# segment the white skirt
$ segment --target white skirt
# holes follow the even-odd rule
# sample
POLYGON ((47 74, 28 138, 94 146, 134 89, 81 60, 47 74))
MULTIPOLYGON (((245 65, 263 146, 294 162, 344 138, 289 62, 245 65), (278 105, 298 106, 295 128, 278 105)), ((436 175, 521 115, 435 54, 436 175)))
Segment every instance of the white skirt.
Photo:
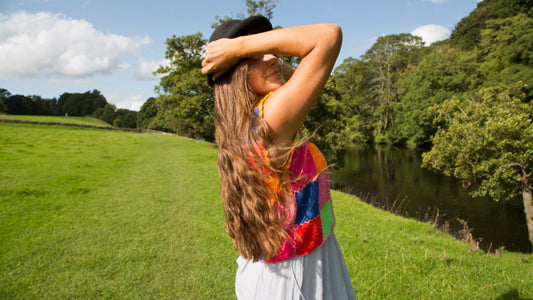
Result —
POLYGON ((340 248, 333 233, 324 245, 305 256, 295 258, 282 262, 270 264, 249 261, 241 257, 237 258, 238 269, 236 275, 235 291, 238 299, 263 299, 267 300, 280 299, 300 299, 304 300, 319 299, 333 299, 337 300, 348 299, 356 299, 352 283, 340 248))

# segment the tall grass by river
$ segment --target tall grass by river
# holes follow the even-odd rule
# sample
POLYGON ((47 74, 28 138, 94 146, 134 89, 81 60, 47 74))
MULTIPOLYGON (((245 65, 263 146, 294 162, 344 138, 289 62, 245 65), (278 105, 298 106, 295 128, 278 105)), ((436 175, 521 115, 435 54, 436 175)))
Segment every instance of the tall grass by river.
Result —
MULTIPOLYGON (((36 298, 83 298, 232 299, 236 254, 224 230, 224 217, 218 190, 218 176, 216 168, 216 149, 209 144, 169 135, 144 134, 58 126, 43 126, 19 124, 0 124, 0 299, 36 298)), ((503 251, 500 256, 488 255, 482 251, 470 252, 468 246, 426 224, 392 215, 338 192, 332 192, 337 220, 336 235, 342 247, 358 299, 510 299, 533 298, 533 256, 503 251)))

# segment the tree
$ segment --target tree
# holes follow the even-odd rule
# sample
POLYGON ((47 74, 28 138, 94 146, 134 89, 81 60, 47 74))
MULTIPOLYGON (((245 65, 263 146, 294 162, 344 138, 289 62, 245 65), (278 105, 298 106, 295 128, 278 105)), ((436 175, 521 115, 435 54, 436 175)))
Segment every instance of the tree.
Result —
POLYGON ((108 104, 105 98, 97 89, 92 91, 88 91, 84 93, 64 93, 60 96, 58 100, 58 104, 63 114, 67 113, 72 116, 84 116, 92 114, 99 108, 104 108, 108 104))
POLYGON ((438 116, 437 121, 444 122, 445 126, 440 128, 433 139, 433 148, 422 155, 424 166, 442 173, 448 176, 452 175, 462 180, 465 187, 475 187, 472 196, 481 196, 488 195, 497 200, 503 200, 522 195, 529 233, 529 239, 533 245, 533 199, 532 195, 533 183, 533 105, 524 101, 526 97, 522 82, 512 85, 502 85, 495 87, 481 89, 471 97, 454 97, 433 108, 438 116))
POLYGON ((112 125, 115 127, 126 128, 136 128, 137 118, 137 112, 126 109, 117 109, 114 114, 113 121, 112 125))
POLYGON ((372 84, 371 76, 369 76, 369 62, 356 59, 350 58, 344 60, 344 62, 336 68, 334 74, 330 77, 335 83, 335 88, 340 96, 340 101, 342 104, 343 117, 345 122, 341 134, 343 140, 348 143, 361 142, 372 142, 372 134, 373 114, 374 108, 370 88, 372 84))
POLYGON ((431 47, 431 52, 427 53, 416 66, 407 70, 399 80, 398 85, 398 96, 401 101, 397 113, 397 125, 394 130, 394 135, 397 141, 410 143, 416 145, 427 145, 437 129, 433 123, 434 115, 428 113, 428 108, 436 104, 440 104, 453 95, 459 95, 478 88, 482 81, 479 72, 479 65, 476 53, 464 51, 445 45, 431 47))
POLYGON ((115 116, 116 106, 111 104, 106 104, 103 109, 100 119, 110 124, 111 125, 113 125, 113 120, 114 122, 115 116))
POLYGON ((423 45, 422 38, 408 34, 398 34, 379 37, 374 45, 367 51, 363 57, 364 61, 368 62, 368 72, 371 82, 369 88, 373 102, 375 103, 373 114, 375 119, 373 127, 376 131, 374 135, 377 142, 387 141, 386 132, 394 128, 396 113, 398 109, 397 83, 400 76, 412 62, 410 61, 418 56, 416 50, 420 49, 423 45))
MULTIPOLYGON (((273 14, 273 10, 276 6, 277 0, 259 0, 261 1, 245 0, 246 10, 246 14, 242 13, 235 14, 236 19, 243 19, 250 16, 261 15, 272 21, 273 14)), ((223 17, 223 18, 216 14, 215 18, 215 22, 211 26, 213 29, 224 22, 230 20, 235 18, 227 16, 223 17)))
POLYGON ((161 78, 160 83, 156 90, 159 94, 155 103, 158 108, 157 114, 151 126, 155 129, 174 132, 184 136, 204 139, 210 141, 214 141, 214 125, 213 121, 214 99, 213 89, 207 84, 205 76, 201 74, 201 62, 203 58, 203 50, 207 42, 200 33, 191 35, 179 37, 174 36, 166 41, 167 46, 166 57, 170 62, 170 66, 161 66, 155 73, 166 74, 161 78))
POLYGON ((323 150, 325 155, 331 163, 337 163, 336 158, 343 157, 344 147, 344 140, 340 134, 345 124, 344 117, 346 111, 340 100, 340 96, 337 92, 334 80, 330 77, 324 88, 321 95, 309 112, 303 123, 303 130, 305 134, 311 138, 313 143, 323 150))
POLYGON ((305 133, 309 135, 316 131, 315 135, 312 136, 312 140, 319 148, 323 149, 324 153, 331 163, 342 164, 346 145, 350 143, 363 142, 368 142, 372 140, 372 133, 370 129, 371 109, 367 95, 368 76, 366 76, 366 62, 348 57, 342 64, 338 66, 330 77, 316 103, 311 109, 303 123, 305 133))
POLYGON ((6 105, 5 105, 3 100, 0 97, 0 113, 7 113, 8 110, 6 105))
POLYGON ((486 29, 481 31, 481 41, 479 47, 479 54, 483 61, 480 67, 481 72, 486 76, 485 86, 491 86, 500 83, 512 83, 520 81, 524 82, 524 88, 530 99, 533 98, 533 18, 522 13, 508 18, 490 20, 486 22, 486 29))
POLYGON ((11 93, 6 89, 0 88, 0 113, 7 113, 8 111, 8 107, 6 104, 7 99, 11 96, 11 93))
POLYGON ((146 129, 150 128, 150 125, 157 114, 157 106, 155 105, 156 99, 157 98, 151 97, 142 105, 142 106, 140 110, 137 115, 137 128, 142 129, 146 129))
POLYGON ((247 12, 249 16, 262 15, 271 20, 273 16, 273 10, 276 6, 277 1, 279 0, 259 0, 261 1, 246 0, 247 12))
POLYGON ((127 128, 136 128, 137 118, 137 112, 129 110, 127 110, 127 112, 123 119, 122 120, 122 126, 120 127, 127 128))
POLYGON ((469 16, 464 18, 456 24, 455 28, 450 37, 452 44, 459 47, 464 50, 471 50, 478 46, 481 41, 481 31, 486 28, 486 21, 494 19, 502 19, 516 15, 520 13, 526 13, 530 18, 533 14, 533 0, 485 0, 478 3, 476 9, 471 12, 469 16))
POLYGON ((10 97, 11 95, 11 93, 6 89, 0 88, 0 99, 3 100, 4 100, 10 97))
POLYGON ((6 98, 4 103, 7 107, 7 111, 9 114, 22 115, 32 115, 33 113, 33 107, 31 98, 21 95, 12 95, 7 98, 6 98))
MULTIPOLYGON (((214 96, 213 89, 207 84, 205 76, 201 74, 201 62, 203 58, 203 54, 207 41, 201 33, 178 37, 174 36, 166 41, 167 47, 165 58, 170 61, 170 66, 162 66, 154 73, 164 75, 155 90, 159 94, 155 99, 156 115, 150 121, 149 128, 158 130, 174 132, 185 136, 204 139, 208 141, 214 141, 214 124, 213 120, 214 104, 214 96)), ((264 0, 258 1, 246 0, 247 11, 248 15, 254 15, 261 14, 270 19, 277 0, 264 0)), ((231 18, 229 17, 222 18, 217 15, 212 28, 231 18)), ((146 119, 142 115, 138 121, 146 126, 146 119)), ((238 18, 244 18, 244 14, 240 14, 238 18)))
POLYGON ((8 108, 5 102, 11 95, 11 93, 6 89, 1 88, 0 91, 0 112, 8 113, 8 108))

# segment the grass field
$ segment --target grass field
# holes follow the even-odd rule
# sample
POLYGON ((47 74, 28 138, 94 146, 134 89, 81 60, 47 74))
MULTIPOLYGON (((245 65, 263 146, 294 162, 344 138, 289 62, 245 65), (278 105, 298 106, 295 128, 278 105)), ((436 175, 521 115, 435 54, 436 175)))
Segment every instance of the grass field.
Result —
MULTIPOLYGON (((218 188, 219 181, 216 166, 216 149, 209 144, 169 135, 145 134, 70 127, 0 123, 0 299, 63 299, 67 298, 158 299, 235 299, 233 291, 236 253, 224 230, 224 219, 218 188)), ((334 191, 333 198, 337 221, 336 234, 345 256, 355 290, 359 299, 533 299, 533 255, 502 251, 501 256, 489 255, 481 251, 470 252, 467 245, 425 223, 395 216, 366 204, 350 196, 334 191)))
POLYGON ((0 120, 4 119, 5 120, 31 121, 33 122, 52 123, 72 124, 81 125, 85 125, 101 127, 111 127, 111 125, 104 121, 91 117, 75 117, 53 116, 44 116, 22 115, 10 115, 0 114, 0 120))

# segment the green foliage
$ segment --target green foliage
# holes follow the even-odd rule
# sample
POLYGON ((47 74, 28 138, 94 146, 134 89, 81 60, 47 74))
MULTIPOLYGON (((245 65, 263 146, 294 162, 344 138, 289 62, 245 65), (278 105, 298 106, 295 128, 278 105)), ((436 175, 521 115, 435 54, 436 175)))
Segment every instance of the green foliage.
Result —
POLYGON ((113 120, 113 125, 114 127, 127 128, 136 128, 137 126, 137 114, 136 112, 125 109, 117 109, 113 120))
POLYGON ((420 38, 409 34, 381 36, 359 61, 351 58, 344 61, 335 71, 330 80, 333 86, 324 94, 329 94, 327 101, 334 99, 338 102, 326 107, 315 108, 320 112, 314 122, 318 124, 335 120, 339 123, 337 131, 328 134, 336 137, 328 142, 334 142, 333 147, 341 148, 338 143, 363 142, 371 141, 380 142, 398 142, 391 135, 397 125, 397 114, 399 109, 398 84, 400 78, 419 58, 420 54, 424 51, 423 44, 420 38))
POLYGON ((374 107, 374 103, 370 94, 371 78, 368 74, 369 62, 350 58, 344 61, 335 71, 331 79, 335 84, 343 108, 345 124, 342 135, 347 144, 355 143, 368 142, 373 141, 372 132, 372 114, 374 107))
POLYGON ((280 0, 262 0, 256 1, 250 0, 246 0, 246 3, 248 16, 262 15, 271 20, 273 16, 273 10, 276 6, 276 3, 280 0))
POLYGON ((435 105, 433 109, 437 115, 437 121, 443 121, 445 126, 439 129, 433 140, 433 148, 428 152, 423 154, 424 166, 434 169, 447 175, 452 175, 464 181, 466 186, 479 182, 473 196, 489 195, 495 199, 507 199, 520 194, 524 187, 531 189, 533 185, 532 179, 533 171, 533 105, 529 103, 524 103, 525 95, 522 90, 523 84, 503 85, 491 88, 484 88, 471 97, 454 97, 440 105, 435 105))
MULTIPOLYGON (((436 43, 429 47, 423 47, 419 39, 406 34, 380 37, 360 60, 351 58, 344 61, 334 72, 331 79, 334 91, 329 91, 318 104, 317 111, 328 113, 315 113, 309 123, 320 124, 338 123, 334 126, 323 125, 326 130, 320 131, 318 139, 326 140, 335 148, 343 148, 336 143, 347 141, 421 145, 430 146, 432 137, 438 129, 438 124, 432 123, 435 115, 427 109, 436 104, 440 104, 453 96, 460 97, 466 93, 472 93, 483 87, 495 86, 501 83, 513 84, 520 81, 524 83, 523 90, 528 95, 528 99, 532 99, 533 73, 532 65, 533 41, 533 29, 532 18, 525 14, 519 14, 503 19, 490 19, 476 11, 477 16, 484 21, 483 30, 480 30, 478 47, 463 51, 454 41, 436 43), (338 101, 334 106, 342 106, 345 110, 340 112, 336 109, 329 111, 327 106, 319 104, 326 99, 338 101), (334 137, 326 139, 323 135, 334 137)), ((502 16, 510 14, 507 6, 504 13, 495 8, 502 5, 490 5, 493 16, 502 16)), ((513 8, 513 12, 522 10, 513 8)))
MULTIPOLYGON (((398 34, 379 37, 376 42, 360 59, 348 58, 336 68, 316 104, 312 109, 304 123, 304 131, 310 134, 316 131, 313 140, 333 158, 341 157, 346 143, 366 142, 431 146, 432 137, 437 131, 439 124, 434 123, 435 112, 427 109, 453 97, 464 97, 475 92, 482 87, 489 87, 504 83, 511 85, 521 81, 529 102, 533 95, 533 32, 531 0, 485 0, 467 17, 459 22, 450 39, 426 47, 420 38, 409 34, 398 34)), ((207 85, 199 70, 202 57, 202 50, 206 42, 200 34, 167 39, 167 56, 172 66, 160 68, 157 73, 165 75, 156 89, 160 94, 153 104, 147 103, 150 117, 139 119, 143 127, 173 132, 186 136, 213 140, 212 110, 213 104, 213 91, 207 85)), ((277 1, 256 1, 246 0, 247 11, 237 17, 241 18, 259 13, 271 17, 277 1)), ((285 62, 297 65, 299 60, 289 57, 284 57, 285 62)), ((231 17, 221 18, 217 16, 215 26, 231 17)))
POLYGON ((394 142, 388 134, 396 125, 396 117, 399 106, 400 99, 398 98, 397 89, 398 80, 408 67, 418 56, 418 51, 423 45, 421 38, 410 34, 400 34, 398 35, 390 35, 378 38, 376 42, 365 54, 362 59, 368 61, 367 74, 370 78, 369 92, 371 97, 374 102, 372 114, 373 118, 374 137, 376 142, 394 142))
POLYGON ((3 104, 3 110, 0 110, 6 113, 20 115, 57 115, 61 114, 58 104, 56 99, 44 99, 39 96, 33 95, 34 96, 12 95, 6 90, 4 88, 0 100, 3 104))
POLYGON ((33 114, 33 110, 32 106, 31 99, 28 98, 22 95, 13 95, 8 98, 4 100, 7 107, 7 112, 11 113, 12 114, 33 114))
POLYGON ((524 14, 519 14, 515 16, 503 19, 496 19, 487 21, 486 29, 481 31, 482 38, 479 47, 479 54, 484 59, 479 68, 486 78, 484 85, 489 86, 505 83, 511 84, 522 80, 525 84, 524 88, 530 99, 533 98, 533 18, 529 17, 524 14))
POLYGON ((7 104, 6 106, 5 102, 11 95, 7 89, 0 88, 0 113, 4 112, 7 113, 8 111, 7 104))
POLYGON ((420 145, 428 145, 437 128, 433 122, 435 116, 428 112, 428 108, 436 104, 440 104, 453 95, 459 95, 477 88, 481 83, 479 71, 479 65, 475 53, 466 52, 446 45, 432 47, 430 52, 425 55, 417 65, 407 70, 405 74, 399 79, 398 88, 398 96, 401 100, 398 110, 398 125, 393 132, 394 140, 420 145))
POLYGON ((10 97, 11 95, 11 94, 7 89, 1 88, 0 89, 0 99, 3 100, 4 100, 10 97))
POLYGON ((3 100, 1 98, 0 101, 0 113, 6 113, 7 111, 8 110, 6 105, 5 105, 3 100))
POLYGON ((98 110, 93 113, 93 116, 106 122, 110 124, 113 124, 114 116, 115 116, 116 106, 112 104, 106 104, 103 108, 99 108, 98 110))
POLYGON ((366 63, 360 60, 349 58, 344 61, 340 66, 335 69, 334 73, 329 79, 321 95, 314 106, 311 109, 305 120, 303 125, 305 133, 309 136, 313 135, 312 140, 324 153, 331 163, 343 163, 337 159, 344 157, 345 145, 356 142, 367 142, 372 139, 370 127, 365 122, 370 114, 371 105, 367 102, 366 91, 367 77, 361 74, 366 70, 366 63))
POLYGON ((305 120, 303 126, 303 131, 307 137, 311 137, 312 142, 317 145, 320 149, 324 149, 324 153, 327 157, 330 163, 337 163, 336 157, 341 157, 344 150, 344 138, 341 133, 345 127, 344 112, 345 108, 342 103, 338 100, 339 96, 336 94, 335 83, 329 79, 320 97, 312 108, 305 120))
POLYGON ((94 117, 104 121, 109 124, 115 127, 124 128, 137 128, 137 112, 124 109, 117 109, 115 105, 111 104, 106 104, 103 108, 99 108, 91 115, 94 117))
MULTIPOLYGON (((141 120, 141 126, 146 126, 151 129, 173 132, 183 136, 204 139, 208 141, 214 141, 214 126, 213 122, 214 104, 214 93, 207 83, 204 75, 201 74, 201 64, 204 48, 207 42, 200 33, 178 37, 174 36, 166 40, 167 48, 165 57, 170 61, 170 66, 161 66, 155 73, 164 75, 156 89, 159 94, 154 104, 157 109, 156 115, 147 119, 143 116, 141 120)), ((271 20, 277 0, 264 0, 258 1, 246 0, 247 16, 262 14, 271 20)), ((216 22, 212 26, 213 28, 232 18, 227 16, 222 18, 217 15, 215 18, 216 22)), ((244 18, 245 14, 240 14, 237 18, 244 18)))
POLYGON ((272 20, 273 15, 273 11, 276 6, 276 3, 280 0, 261 0, 257 1, 251 0, 245 0, 246 9, 246 13, 239 13, 234 16, 236 17, 224 16, 226 17, 221 17, 218 15, 215 16, 215 22, 211 26, 213 29, 217 27, 221 24, 229 20, 234 19, 244 19, 251 16, 261 15, 264 16, 270 20, 272 20))
POLYGON ((156 91, 160 94, 154 102, 158 109, 155 117, 150 124, 149 128, 167 131, 194 138, 202 138, 209 141, 214 141, 214 126, 213 122, 214 96, 212 88, 207 84, 205 76, 201 74, 201 62, 203 58, 203 50, 207 42, 200 33, 179 37, 174 36, 166 41, 167 46, 166 57, 170 62, 170 66, 160 67, 155 73, 164 74, 156 91))
POLYGON ((84 116, 89 115, 96 111, 99 108, 103 108, 108 104, 105 97, 96 89, 92 91, 93 92, 88 91, 84 93, 64 93, 59 97, 58 101, 58 105, 62 114, 67 114, 71 116, 84 116))
POLYGON ((137 128, 142 129, 148 129, 150 124, 155 116, 157 115, 157 108, 155 104, 156 100, 156 98, 152 97, 150 97, 142 106, 140 110, 137 115, 137 128))
POLYGON ((502 19, 524 13, 528 15, 528 17, 533 17, 533 0, 485 0, 478 3, 476 9, 471 12, 469 16, 462 19, 456 26, 450 37, 452 44, 464 50, 472 50, 481 43, 481 31, 486 28, 487 20, 502 19))
POLYGON ((102 120, 116 127, 127 128, 136 128, 137 112, 124 109, 117 110, 115 105, 107 103, 106 99, 98 90, 88 91, 84 93, 65 93, 60 96, 59 100, 53 99, 43 99, 39 96, 35 96, 12 95, 5 89, 0 89, 0 112, 5 112, 14 115, 34 115, 57 116, 61 115, 70 116, 92 116, 102 120))

